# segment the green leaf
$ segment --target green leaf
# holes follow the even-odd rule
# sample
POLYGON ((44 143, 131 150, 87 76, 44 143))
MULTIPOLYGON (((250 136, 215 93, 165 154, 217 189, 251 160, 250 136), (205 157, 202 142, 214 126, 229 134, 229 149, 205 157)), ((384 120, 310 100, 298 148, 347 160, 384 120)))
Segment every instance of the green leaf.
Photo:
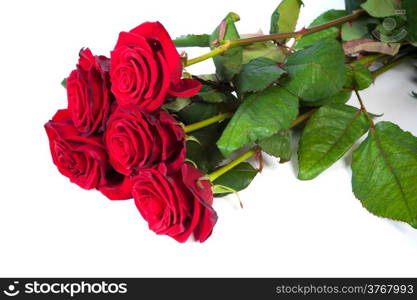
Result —
POLYGON ((341 34, 343 40, 345 41, 349 41, 358 39, 369 38, 370 36, 370 26, 374 25, 378 25, 380 23, 378 19, 366 17, 352 22, 345 23, 342 25, 341 34))
POLYGON ((345 105, 328 105, 322 107, 317 111, 313 115, 308 122, 301 136, 298 154, 299 158, 299 171, 298 178, 302 180, 308 180, 313 179, 342 157, 352 146, 369 128, 370 124, 364 112, 353 107, 345 105))
MULTIPOLYGON (((318 41, 324 38, 338 38, 340 31, 340 26, 336 27, 333 27, 311 34, 304 37, 299 40, 295 46, 296 49, 301 49, 312 45, 318 41)), ((331 21, 347 15, 347 12, 344 10, 329 10, 318 17, 307 27, 309 28, 314 27, 331 21)))
POLYGON ((407 20, 407 24, 408 40, 416 44, 417 40, 417 6, 415 0, 402 0, 402 6, 406 13, 407 20))
POLYGON ((353 12, 355 10, 357 10, 361 8, 361 4, 365 2, 367 0, 345 0, 345 4, 346 10, 349 14, 353 12))
POLYGON ((190 104, 191 104, 191 99, 189 98, 176 97, 173 101, 168 102, 163 105, 163 108, 169 110, 173 112, 179 112, 190 104))
POLYGON ((239 107, 228 124, 217 144, 222 153, 227 157, 234 151, 244 146, 261 139, 269 137, 276 133, 281 129, 288 128, 293 120, 297 117, 298 111, 298 100, 295 96, 279 86, 272 86, 259 93, 249 95, 239 107))
POLYGON ((233 96, 222 92, 212 86, 207 85, 203 85, 201 89, 198 93, 198 94, 192 97, 193 102, 194 101, 199 101, 211 103, 219 103, 226 102, 230 100, 233 100, 233 96))
POLYGON ((343 89, 336 94, 327 98, 311 102, 301 102, 302 107, 303 106, 311 107, 322 106, 332 104, 344 104, 350 99, 352 94, 352 90, 348 89, 343 89))
POLYGON ((68 79, 64 78, 61 83, 61 84, 65 89, 67 85, 67 80, 68 79))
POLYGON ((312 46, 308 48, 298 51, 290 55, 287 60, 285 69, 290 75, 283 80, 282 84, 285 88, 305 101, 315 101, 321 99, 327 98, 335 94, 341 90, 345 81, 345 76, 346 70, 344 62, 345 56, 341 44, 337 41, 333 39, 322 39, 312 46))
POLYGON ((215 193, 215 197, 220 197, 224 196, 222 194, 238 193, 237 192, 237 191, 233 189, 226 186, 218 185, 212 185, 212 191, 214 195, 215 193))
POLYGON ((347 72, 346 81, 344 87, 347 88, 361 90, 368 88, 373 82, 374 79, 372 74, 367 67, 362 64, 358 62, 355 62, 347 66, 348 70, 347 72))
MULTIPOLYGON (((216 55, 213 59, 214 63, 216 67, 216 73, 220 80, 224 81, 228 81, 233 78, 234 75, 240 72, 242 64, 242 47, 237 47, 228 50, 227 52, 222 55, 216 55)), ((236 14, 231 12, 225 17, 221 23, 215 30, 211 35, 209 43, 212 50, 220 45, 213 45, 214 41, 230 40, 239 39, 240 37, 234 23, 239 20, 239 16, 236 14)))
POLYGON ((242 69, 236 78, 236 86, 237 90, 241 93, 258 91, 264 89, 272 83, 278 80, 282 75, 286 73, 283 69, 280 68, 276 62, 267 58, 262 58, 262 57, 253 60, 247 64, 243 65, 242 69))
POLYGON ((252 60, 257 58, 262 57, 268 58, 278 63, 282 63, 285 60, 286 56, 282 48, 277 46, 272 42, 268 41, 266 42, 262 42, 256 43, 243 47, 243 54, 242 64, 246 64, 252 60))
POLYGON ((352 185, 355 196, 360 199, 364 207, 369 211, 375 215, 405 222, 417 229, 417 138, 410 133, 404 131, 395 124, 388 122, 378 122, 376 126, 375 130, 371 130, 367 138, 353 154, 352 171, 352 185))
POLYGON ((367 25, 362 22, 353 22, 349 23, 346 23, 342 25, 342 26, 341 34, 343 41, 349 41, 357 39, 361 39, 365 37, 368 37, 369 31, 367 25))
POLYGON ((183 35, 173 40, 174 43, 176 47, 209 47, 209 35, 205 34, 196 35, 194 34, 191 34, 187 35, 183 35))
MULTIPOLYGON (((246 188, 251 182, 258 173, 258 170, 256 169, 250 164, 246 162, 243 162, 238 165, 215 180, 214 180, 213 184, 222 186, 233 190, 236 192, 240 191, 246 188)), ((227 190, 222 193, 230 193, 227 190)))
POLYGON ((296 27, 299 15, 301 6, 304 3, 300 0, 283 0, 272 14, 271 19, 270 30, 270 34, 281 33, 293 32, 296 27))
POLYGON ((396 10, 400 8, 399 3, 401 2, 397 0, 368 0, 363 4, 361 5, 363 9, 365 9, 369 15, 380 18, 392 16, 396 14, 396 10))
POLYGON ((221 105, 202 102, 194 102, 189 105, 180 111, 178 114, 179 120, 188 125, 194 123, 207 119, 225 111, 221 105))
POLYGON ((198 143, 193 140, 188 140, 186 146, 186 157, 197 165, 197 168, 206 173, 209 173, 215 170, 224 158, 217 147, 216 144, 217 139, 220 137, 221 133, 225 126, 221 123, 219 124, 213 124, 199 130, 192 132, 193 139, 197 140, 200 142, 198 143))
POLYGON ((261 140, 256 143, 261 147, 263 151, 275 157, 280 158, 280 162, 285 162, 290 160, 292 155, 291 140, 291 133, 289 129, 282 129, 275 134, 267 138, 261 140))

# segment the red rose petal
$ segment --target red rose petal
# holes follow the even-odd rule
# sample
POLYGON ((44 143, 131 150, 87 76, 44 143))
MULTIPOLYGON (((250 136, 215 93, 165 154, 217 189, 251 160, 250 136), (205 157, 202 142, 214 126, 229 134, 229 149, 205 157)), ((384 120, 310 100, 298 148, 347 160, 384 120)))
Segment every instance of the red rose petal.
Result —
POLYGON ((141 48, 150 53, 152 53, 152 50, 144 36, 142 36, 128 32, 121 32, 118 39, 117 43, 115 47, 115 50, 122 46, 137 48, 135 47, 141 48))
POLYGON ((111 200, 126 200, 132 198, 132 186, 130 178, 122 175, 115 172, 113 172, 106 177, 109 183, 105 185, 98 188, 101 193, 111 200))
POLYGON ((203 242, 210 236, 215 225, 217 221, 217 215, 215 211, 212 207, 213 200, 213 196, 210 182, 207 180, 203 180, 200 178, 204 175, 201 172, 190 165, 184 164, 182 171, 184 183, 192 192, 199 203, 203 208, 199 217, 199 222, 195 228, 194 233, 194 237, 198 242, 203 242))
POLYGON ((169 93, 170 95, 178 97, 189 97, 193 96, 198 93, 199 90, 201 89, 202 85, 199 81, 193 79, 187 78, 186 79, 182 79, 177 83, 170 86, 169 93))
POLYGON ((162 24, 158 22, 146 22, 129 31, 133 33, 144 36, 148 41, 153 39, 160 42, 162 49, 161 49, 169 67, 171 76, 171 80, 175 82, 181 77, 182 68, 179 55, 171 38, 166 30, 162 24))

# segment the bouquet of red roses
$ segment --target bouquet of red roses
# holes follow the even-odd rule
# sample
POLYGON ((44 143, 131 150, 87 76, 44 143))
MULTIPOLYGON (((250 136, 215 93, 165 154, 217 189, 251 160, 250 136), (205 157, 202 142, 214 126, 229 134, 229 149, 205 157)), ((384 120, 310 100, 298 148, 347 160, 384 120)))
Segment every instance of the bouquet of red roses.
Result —
POLYGON ((301 0, 284 0, 272 14, 270 34, 239 35, 235 24, 239 19, 238 15, 230 12, 211 34, 181 36, 173 41, 161 23, 146 22, 127 32, 121 32, 109 58, 95 55, 87 48, 80 51, 78 64, 62 84, 67 88, 68 107, 57 112, 45 126, 54 163, 62 174, 84 189, 96 189, 113 201, 133 198, 140 213, 155 233, 167 235, 182 243, 192 236, 203 243, 210 235, 218 217, 212 206, 213 196, 237 192, 247 187, 262 167, 262 151, 279 158, 281 163, 290 160, 292 155, 291 132, 301 132, 298 154, 300 180, 313 179, 343 156, 364 133, 369 132, 368 137, 353 154, 352 181, 354 194, 371 213, 417 226, 417 138, 389 122, 374 122, 375 116, 367 111, 358 91, 369 87, 379 74, 414 56, 417 37, 415 8, 411 0, 385 1, 383 6, 376 6, 374 1, 347 1, 346 10, 331 10, 318 17, 309 27, 294 31, 302 4, 301 0), (185 67, 213 57, 217 74, 194 76, 184 71, 185 67), (194 59, 179 54, 176 47, 210 47, 212 51, 194 59), (394 16, 397 22, 390 32, 383 25, 383 18, 394 16), (359 108, 346 105, 353 91, 358 96, 359 108), (244 161, 253 156, 259 161, 259 169, 244 161), (404 15, 396 16, 398 9, 404 9, 404 15), (402 28, 407 34, 398 36, 402 28), (377 37, 372 35, 376 30, 380 33, 377 37))
POLYGON ((182 66, 181 59, 170 37, 162 25, 157 22, 143 24, 127 32, 121 33, 109 60, 106 56, 94 56, 89 49, 82 49, 77 67, 66 80, 68 99, 68 108, 57 112, 53 118, 45 126, 49 139, 53 160, 60 172, 82 188, 89 189, 97 189, 111 200, 122 200, 134 197, 138 209, 153 231, 159 234, 166 234, 181 242, 185 242, 192 233, 201 242, 208 238, 216 222, 216 214, 212 207, 213 197, 210 183, 199 170, 192 165, 185 162, 186 152, 186 136, 182 125, 161 106, 168 98, 193 96, 201 89, 201 83, 196 80, 182 77, 182 66))

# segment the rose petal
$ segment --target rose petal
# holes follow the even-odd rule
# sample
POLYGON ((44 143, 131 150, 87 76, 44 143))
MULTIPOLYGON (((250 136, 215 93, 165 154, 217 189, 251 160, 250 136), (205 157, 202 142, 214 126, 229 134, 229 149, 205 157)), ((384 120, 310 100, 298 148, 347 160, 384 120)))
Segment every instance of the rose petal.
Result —
POLYGON ((172 81, 175 82, 181 77, 182 68, 179 55, 171 38, 166 30, 162 24, 158 22, 146 22, 129 31, 131 32, 145 37, 148 41, 153 39, 160 42, 162 49, 161 49, 169 67, 172 81))
POLYGON ((141 48, 150 53, 152 53, 152 50, 145 38, 145 37, 135 34, 133 34, 129 32, 121 32, 118 39, 117 43, 114 49, 118 49, 118 48, 123 46, 136 48, 137 47, 141 48))
POLYGON ((86 49, 81 49, 79 53, 79 57, 78 67, 79 67, 85 71, 87 71, 90 69, 91 65, 95 63, 95 59, 94 56, 89 48, 84 48, 86 49))
POLYGON ((70 181, 85 189, 92 189, 107 183, 105 173, 110 168, 105 150, 100 137, 82 137, 76 129, 70 117, 68 110, 61 110, 56 113, 52 120, 45 124, 45 128, 49 139, 49 143, 52 157, 54 163, 62 174, 70 179, 70 181))
POLYGON ((209 207, 211 208, 203 209, 202 209, 199 222, 194 231, 194 237, 196 241, 203 242, 209 238, 217 221, 217 215, 213 208, 209 207))
POLYGON ((108 184, 102 186, 98 188, 101 193, 111 200, 126 200, 132 198, 132 188, 131 179, 128 177, 115 172, 111 172, 111 173, 107 175, 108 184))
POLYGON ((187 78, 183 79, 182 79, 177 83, 170 86, 169 93, 170 95, 178 97, 189 97, 193 96, 198 93, 199 90, 201 89, 202 85, 199 81, 193 79, 187 78))
POLYGON ((213 196, 210 182, 207 180, 202 180, 203 173, 193 167, 193 166, 186 164, 183 165, 182 172, 184 183, 190 190, 194 195, 197 200, 202 207, 200 216, 199 217, 199 222, 195 228, 194 233, 194 237, 198 242, 203 242, 210 236, 215 225, 217 221, 217 215, 215 211, 212 207, 213 200, 213 196))
POLYGON ((57 122, 59 122, 71 120, 71 112, 67 109, 61 109, 63 110, 58 110, 54 116, 53 115, 52 121, 57 122))

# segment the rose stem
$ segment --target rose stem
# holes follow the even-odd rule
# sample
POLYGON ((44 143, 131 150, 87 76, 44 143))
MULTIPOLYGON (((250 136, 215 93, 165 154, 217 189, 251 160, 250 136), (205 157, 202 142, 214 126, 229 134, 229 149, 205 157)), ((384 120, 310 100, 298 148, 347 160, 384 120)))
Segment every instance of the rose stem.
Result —
POLYGON ((373 55, 368 55, 356 61, 357 62, 362 64, 368 67, 372 65, 374 63, 381 60, 385 59, 389 57, 388 55, 380 54, 371 54, 373 55))
POLYGON ((257 152, 260 148, 257 146, 251 149, 240 156, 229 163, 209 174, 208 175, 208 179, 212 182, 242 162, 246 161, 248 159, 257 152))
POLYGON ((361 9, 356 11, 351 14, 317 26, 311 28, 305 29, 295 32, 285 33, 281 33, 268 35, 258 36, 250 38, 231 40, 222 41, 222 45, 203 55, 187 61, 185 65, 189 66, 194 64, 205 60, 225 52, 229 49, 236 47, 249 45, 255 43, 267 41, 272 41, 285 39, 294 37, 298 38, 315 33, 316 32, 352 21, 357 19, 365 13, 365 11, 361 9))
MULTIPOLYGON (((259 146, 255 146, 240 156, 229 163, 220 168, 213 172, 207 175, 209 180, 212 182, 242 162, 244 162, 261 149, 259 146)), ((298 116, 296 120, 293 121, 289 128, 292 128, 306 120, 317 110, 313 109, 303 114, 298 116)))
POLYGON ((208 119, 203 120, 186 126, 184 127, 184 131, 187 133, 192 132, 218 122, 222 120, 230 118, 233 114, 234 113, 224 113, 217 115, 208 119))
POLYGON ((367 118, 370 122, 370 125, 371 131, 375 130, 375 126, 374 122, 372 118, 366 109, 363 101, 357 89, 354 89, 354 91, 360 104, 361 108, 360 110, 364 112, 367 118))
POLYGON ((300 115, 292 122, 289 128, 292 128, 298 125, 306 120, 311 117, 311 116, 317 109, 315 108, 300 115))

